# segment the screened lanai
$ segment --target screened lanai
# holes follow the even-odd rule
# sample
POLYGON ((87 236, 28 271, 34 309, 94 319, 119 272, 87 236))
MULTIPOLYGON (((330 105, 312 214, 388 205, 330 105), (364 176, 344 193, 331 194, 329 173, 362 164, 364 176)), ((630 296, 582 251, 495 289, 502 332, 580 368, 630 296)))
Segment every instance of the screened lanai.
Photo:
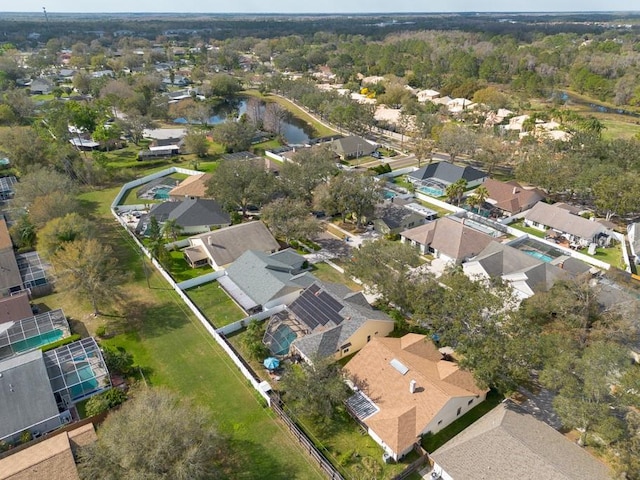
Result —
POLYGON ((78 402, 101 392, 111 386, 109 374, 99 347, 93 338, 89 337, 43 353, 47 371, 56 400, 60 406, 66 409, 78 402))
POLYGON ((32 350, 69 336, 70 332, 69 325, 63 312, 61 309, 57 309, 13 322, 11 326, 5 330, 0 331, 0 360, 10 357, 17 354, 32 350))

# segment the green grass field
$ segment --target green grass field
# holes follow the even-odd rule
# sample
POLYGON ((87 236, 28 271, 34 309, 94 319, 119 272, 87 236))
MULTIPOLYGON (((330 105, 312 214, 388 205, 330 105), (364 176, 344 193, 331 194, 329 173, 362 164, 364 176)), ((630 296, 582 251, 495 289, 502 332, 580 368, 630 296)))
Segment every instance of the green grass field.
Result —
MULTIPOLYGON (((319 479, 324 478, 308 456, 271 412, 232 362, 176 294, 154 270, 150 270, 148 284, 142 268, 142 258, 128 235, 110 218, 109 205, 119 189, 115 187, 81 194, 80 198, 86 213, 95 217, 100 223, 101 237, 112 245, 123 269, 130 273, 130 280, 122 287, 127 295, 125 303, 107 308, 109 316, 92 318, 90 306, 72 300, 63 294, 54 294, 41 300, 50 308, 66 305, 79 324, 78 328, 90 333, 95 330, 96 325, 106 323, 115 336, 103 341, 109 345, 123 347, 133 355, 135 364, 141 368, 145 381, 151 385, 165 386, 204 405, 210 410, 212 419, 223 433, 229 436, 232 448, 242 460, 232 478, 247 479, 319 479)), ((225 321, 215 316, 225 314, 210 310, 213 323, 225 321)))
POLYGON ((217 327, 221 327, 242 319, 246 315, 233 301, 220 286, 217 282, 211 282, 192 288, 186 291, 187 295, 196 305, 205 316, 217 327))
POLYGON ((509 224, 509 226, 539 238, 545 238, 545 233, 535 228, 526 226, 524 225, 524 221, 520 221, 509 224))

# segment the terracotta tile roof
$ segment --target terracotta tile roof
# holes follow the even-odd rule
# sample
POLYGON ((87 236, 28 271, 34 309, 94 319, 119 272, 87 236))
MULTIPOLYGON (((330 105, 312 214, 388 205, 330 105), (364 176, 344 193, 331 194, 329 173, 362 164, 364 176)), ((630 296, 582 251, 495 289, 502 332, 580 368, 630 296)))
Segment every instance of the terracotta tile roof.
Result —
POLYGON ((202 174, 190 176, 184 180, 170 191, 169 194, 172 197, 192 197, 205 198, 206 196, 207 185, 212 176, 210 173, 203 173, 202 174))
POLYGON ((452 398, 480 395, 486 392, 476 386, 471 373, 460 370, 455 363, 442 360, 442 355, 425 335, 408 334, 401 338, 383 338, 375 337, 344 367, 350 378, 356 378, 367 386, 363 390, 375 403, 380 410, 363 421, 395 452, 402 452, 412 445, 423 430, 452 398), (395 359, 409 369, 404 376, 390 362, 395 359), (418 383, 414 394, 408 390, 411 379, 418 383))

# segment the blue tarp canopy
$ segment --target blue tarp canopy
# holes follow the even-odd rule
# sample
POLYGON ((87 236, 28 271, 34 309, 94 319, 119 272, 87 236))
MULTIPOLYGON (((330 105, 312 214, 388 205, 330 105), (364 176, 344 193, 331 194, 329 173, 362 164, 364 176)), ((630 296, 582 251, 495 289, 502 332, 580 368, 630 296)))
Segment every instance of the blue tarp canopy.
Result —
POLYGON ((277 358, 273 357, 268 357, 263 361, 263 365, 269 370, 273 370, 279 367, 280 362, 277 358))

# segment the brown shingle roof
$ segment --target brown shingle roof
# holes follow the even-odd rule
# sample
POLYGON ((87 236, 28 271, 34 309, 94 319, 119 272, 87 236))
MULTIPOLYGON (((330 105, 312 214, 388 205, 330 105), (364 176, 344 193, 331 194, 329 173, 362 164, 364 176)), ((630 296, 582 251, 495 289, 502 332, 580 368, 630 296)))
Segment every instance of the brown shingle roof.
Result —
POLYGON ((422 430, 434 419, 451 398, 481 395, 484 391, 476 386, 472 376, 469 372, 461 371, 456 364, 442 360, 442 355, 425 335, 408 334, 401 338, 383 338, 375 337, 344 367, 348 375, 366 384, 366 393, 375 403, 380 410, 363 421, 396 453, 404 451, 414 443, 422 430), (410 370, 404 376, 389 363, 394 359, 398 360, 410 370), (416 380, 418 389, 412 394, 409 390, 410 380, 416 380))
POLYGON ((422 245, 426 245, 451 258, 457 261, 461 261, 476 255, 482 251, 492 241, 492 237, 475 229, 465 226, 463 221, 458 221, 448 217, 444 217, 433 222, 402 232, 401 235, 422 245))
POLYGON ((72 449, 92 443, 97 439, 93 425, 89 423, 76 429, 53 436, 34 445, 11 455, 0 460, 0 480, 32 480, 36 479, 57 480, 78 480, 79 478, 72 449))
POLYGON ((0 299, 0 324, 12 321, 16 321, 30 317, 33 315, 30 304, 27 292, 16 294, 6 298, 0 299))
POLYGON ((207 185, 212 176, 210 173, 203 173, 202 174, 189 176, 169 192, 170 197, 191 197, 204 198, 206 197, 207 185))
POLYGON ((520 212, 529 208, 539 201, 543 200, 545 196, 543 192, 537 189, 525 189, 518 183, 514 181, 504 182, 492 179, 485 180, 484 185, 489 193, 488 199, 493 201, 496 207, 511 214, 515 214, 520 212))
POLYGON ((4 219, 0 219, 0 250, 11 249, 13 248, 12 240, 11 240, 6 222, 4 219))

